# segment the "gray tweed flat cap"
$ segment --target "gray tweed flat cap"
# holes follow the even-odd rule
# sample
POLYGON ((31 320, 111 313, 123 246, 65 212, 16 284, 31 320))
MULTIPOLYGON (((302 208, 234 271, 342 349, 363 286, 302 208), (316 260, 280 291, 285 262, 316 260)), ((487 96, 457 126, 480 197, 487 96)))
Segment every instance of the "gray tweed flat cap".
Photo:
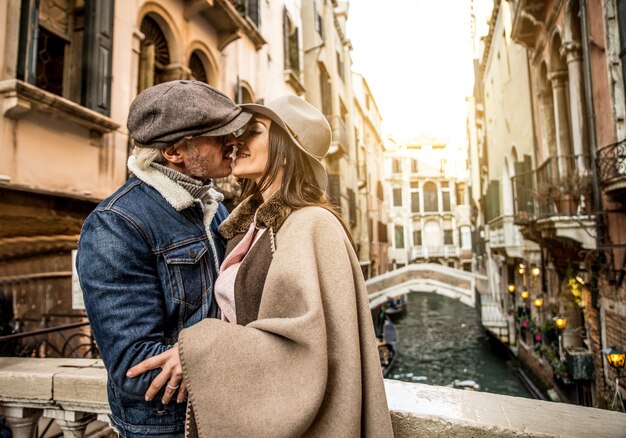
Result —
POLYGON ((155 148, 166 148, 185 137, 201 135, 218 136, 229 134, 243 127, 251 119, 251 114, 244 112, 227 96, 204 82, 189 80, 177 80, 159 84, 142 91, 130 105, 127 125, 130 135, 138 147, 155 148))

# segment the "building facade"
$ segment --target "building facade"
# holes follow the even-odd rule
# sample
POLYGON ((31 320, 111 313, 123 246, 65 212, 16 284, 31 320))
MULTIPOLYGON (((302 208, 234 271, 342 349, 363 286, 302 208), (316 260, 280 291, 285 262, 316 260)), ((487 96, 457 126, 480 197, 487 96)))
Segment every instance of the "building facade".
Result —
POLYGON ((351 68, 351 43, 346 32, 349 9, 349 1, 327 0, 318 0, 302 2, 302 12, 304 52, 304 80, 306 85, 305 98, 322 111, 331 126, 333 139, 329 152, 324 161, 329 177, 329 186, 327 191, 331 202, 338 207, 345 221, 351 229, 353 236, 360 236, 366 224, 360 223, 357 207, 357 197, 358 191, 357 168, 358 162, 353 115, 354 113, 351 68))
MULTIPOLYGON (((534 123, 531 103, 529 65, 526 49, 511 39, 512 17, 510 4, 506 2, 495 2, 491 17, 489 31, 483 40, 484 44, 476 73, 476 79, 481 95, 475 98, 482 103, 479 127, 483 133, 477 142, 481 151, 482 164, 472 165, 473 169, 480 169, 478 184, 479 191, 477 200, 479 207, 476 211, 485 251, 481 256, 481 263, 477 265, 477 270, 488 277, 489 300, 500 308, 499 319, 507 331, 507 341, 514 345, 517 336, 515 307, 517 297, 509 291, 509 284, 520 291, 533 285, 516 281, 515 272, 521 262, 533 267, 542 265, 539 246, 531 240, 525 239, 515 221, 514 197, 511 177, 530 171, 534 163, 534 123)), ((496 321, 488 323, 497 326, 496 321)))
POLYGON ((357 212, 360 222, 368 225, 360 227, 360 233, 356 239, 360 258, 367 278, 385 273, 389 269, 387 228, 388 216, 388 204, 385 200, 383 185, 384 181, 383 170, 383 161, 384 145, 381 130, 381 115, 373 95, 366 80, 361 74, 353 73, 352 80, 354 95, 354 119, 358 185, 357 212))
POLYGON ((477 128, 468 126, 477 146, 480 171, 480 199, 484 207, 475 220, 484 224, 486 270, 498 273, 490 275, 490 293, 500 297, 501 310, 513 318, 518 357, 549 388, 553 388, 562 400, 589 406, 609 407, 615 389, 615 371, 608 363, 602 351, 612 347, 625 348, 626 336, 622 322, 625 316, 624 256, 626 227, 624 153, 624 77, 621 55, 626 44, 626 9, 621 1, 554 0, 550 1, 529 0, 501 1, 496 0, 480 69, 471 118, 477 128), (507 243, 506 221, 522 234, 507 243), (500 234, 495 227, 501 222, 505 229, 500 234))
POLYGON ((434 262, 458 269, 471 270, 472 253, 470 211, 468 186, 469 174, 466 148, 457 148, 446 144, 427 142, 399 144, 391 139, 386 140, 385 167, 389 204, 389 233, 390 239, 389 258, 394 268, 405 266, 409 263, 434 262))
MULTIPOLYGON (((125 124, 130 103, 142 89, 172 79, 197 79, 216 87, 239 103, 266 102, 287 93, 305 96, 305 78, 312 84, 306 97, 326 113, 333 128, 334 150, 327 162, 332 183, 342 174, 342 185, 332 184, 330 194, 341 207, 355 234, 359 235, 356 211, 356 176, 349 43, 345 34, 348 2, 317 2, 324 14, 323 21, 311 13, 312 1, 288 0, 143 1, 88 0, 77 2, 66 0, 10 0, 0 4, 0 22, 6 31, 0 36, 0 99, 3 105, 0 120, 0 274, 0 331, 5 334, 84 320, 78 295, 73 305, 71 252, 76 248, 82 222, 97 203, 118 188, 128 177, 126 162, 131 146, 125 124), (329 110, 314 91, 320 87, 320 78, 305 74, 307 62, 320 66, 304 48, 309 31, 314 32, 318 24, 325 29, 329 47, 336 47, 326 60, 330 79, 324 85, 333 84, 333 110, 329 110)), ((236 186, 228 179, 216 183, 231 198, 237 195, 236 186)))

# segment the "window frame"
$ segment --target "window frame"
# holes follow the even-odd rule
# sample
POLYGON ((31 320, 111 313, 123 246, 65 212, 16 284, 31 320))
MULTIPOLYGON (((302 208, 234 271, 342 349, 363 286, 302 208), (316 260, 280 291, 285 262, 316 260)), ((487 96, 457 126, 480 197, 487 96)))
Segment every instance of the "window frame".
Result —
MULTIPOLYGON (((24 0, 21 5, 20 26, 16 78, 34 86, 44 92, 49 93, 96 112, 106 117, 110 116, 111 103, 112 61, 114 21, 114 10, 115 0, 85 0, 84 7, 84 19, 82 43, 83 49, 79 59, 73 58, 78 56, 72 52, 71 44, 78 44, 78 40, 70 40, 65 48, 63 73, 64 77, 62 86, 63 90, 61 95, 47 91, 37 86, 37 59, 39 32, 40 27, 44 27, 40 22, 38 0, 24 0), (75 65, 80 61, 80 89, 78 99, 68 93, 66 78, 68 74, 68 69, 75 65)), ((62 107, 72 107, 64 104, 62 107)))

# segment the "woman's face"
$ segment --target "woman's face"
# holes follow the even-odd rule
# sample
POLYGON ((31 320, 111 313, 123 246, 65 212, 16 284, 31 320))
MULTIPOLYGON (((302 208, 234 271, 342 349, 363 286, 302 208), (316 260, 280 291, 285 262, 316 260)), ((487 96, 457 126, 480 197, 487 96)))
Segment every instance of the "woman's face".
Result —
POLYGON ((256 114, 249 122, 244 133, 240 138, 232 173, 235 177, 251 179, 258 183, 262 176, 267 165, 269 154, 269 129, 272 121, 269 118, 256 114))

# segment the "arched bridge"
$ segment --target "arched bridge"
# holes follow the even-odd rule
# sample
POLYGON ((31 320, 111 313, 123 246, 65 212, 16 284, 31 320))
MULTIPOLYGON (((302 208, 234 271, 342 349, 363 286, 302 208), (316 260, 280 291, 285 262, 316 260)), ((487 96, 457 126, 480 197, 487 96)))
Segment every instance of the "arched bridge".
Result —
POLYGON ((371 309, 386 302, 387 298, 412 292, 434 293, 458 300, 464 304, 474 308, 478 308, 483 326, 504 343, 508 343, 510 331, 509 322, 498 304, 498 298, 488 291, 486 276, 452 268, 434 263, 425 263, 421 264, 411 264, 407 266, 370 279, 366 283, 371 309))

